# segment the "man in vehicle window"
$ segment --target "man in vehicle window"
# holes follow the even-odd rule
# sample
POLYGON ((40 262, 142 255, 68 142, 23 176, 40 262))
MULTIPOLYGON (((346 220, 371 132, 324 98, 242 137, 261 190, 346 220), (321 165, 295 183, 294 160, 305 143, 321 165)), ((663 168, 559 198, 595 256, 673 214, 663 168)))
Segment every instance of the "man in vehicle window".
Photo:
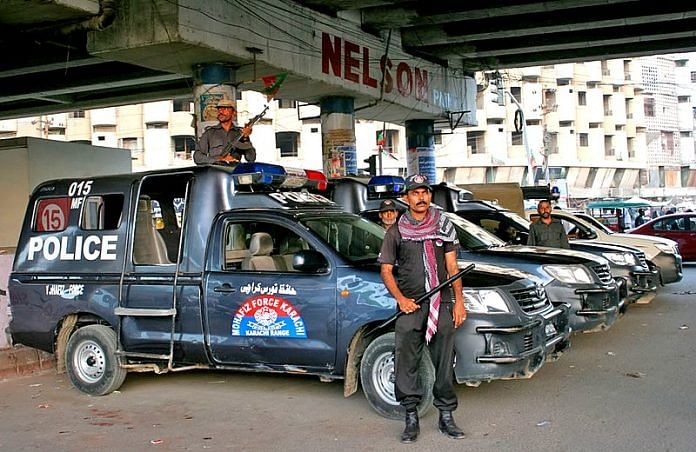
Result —
POLYGON ((219 124, 207 128, 200 139, 198 148, 193 156, 194 162, 199 165, 216 163, 221 161, 229 163, 240 162, 243 155, 247 162, 254 162, 256 158, 256 152, 249 138, 252 132, 251 125, 240 128, 234 125, 237 115, 235 104, 232 100, 223 99, 217 103, 217 117, 219 124))
POLYGON ((404 314, 397 318, 395 328, 395 397, 406 410, 405 427, 400 439, 404 444, 416 441, 420 432, 417 408, 425 389, 418 386, 418 368, 426 343, 433 361, 436 376, 433 388, 434 404, 440 411, 438 427, 443 434, 454 439, 462 439, 465 435, 456 424, 452 415, 458 404, 453 382, 454 342, 454 331, 466 318, 461 281, 457 280, 449 287, 443 289, 419 306, 415 300, 458 271, 456 256, 459 245, 454 227, 450 220, 430 205, 432 196, 431 188, 426 177, 416 174, 407 178, 405 199, 410 209, 402 215, 394 227, 388 229, 380 252, 381 276, 387 289, 398 303, 398 309, 404 314), (398 269, 396 278, 392 270, 398 262, 398 269))
POLYGON ((380 220, 379 224, 387 231, 391 226, 395 224, 398 216, 398 212, 394 201, 390 199, 385 199, 387 200, 382 201, 380 205, 379 214, 380 220))
POLYGON ((551 213, 552 210, 550 201, 546 200, 542 200, 538 204, 537 210, 539 214, 539 219, 535 222, 531 224, 527 244, 533 246, 541 246, 570 249, 567 235, 561 222, 552 218, 551 213))

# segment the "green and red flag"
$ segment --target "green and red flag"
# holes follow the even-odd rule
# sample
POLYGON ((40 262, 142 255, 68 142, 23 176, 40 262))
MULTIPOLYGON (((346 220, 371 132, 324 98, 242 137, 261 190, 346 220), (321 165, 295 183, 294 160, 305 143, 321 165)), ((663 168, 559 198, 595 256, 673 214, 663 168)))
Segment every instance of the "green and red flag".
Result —
POLYGON ((276 75, 271 75, 262 77, 264 87, 262 91, 266 96, 269 102, 277 93, 281 85, 287 77, 288 73, 281 73, 276 75))

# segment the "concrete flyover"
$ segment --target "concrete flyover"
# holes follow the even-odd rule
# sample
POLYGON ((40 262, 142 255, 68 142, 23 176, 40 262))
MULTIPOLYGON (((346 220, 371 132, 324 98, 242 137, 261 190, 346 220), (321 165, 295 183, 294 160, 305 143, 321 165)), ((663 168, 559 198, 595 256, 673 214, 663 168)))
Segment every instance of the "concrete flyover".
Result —
POLYGON ((0 48, 4 56, 0 71, 3 88, 0 98, 0 119, 117 105, 191 95, 196 65, 227 63, 234 71, 234 83, 243 89, 262 89, 261 77, 281 72, 290 74, 283 85, 283 97, 312 103, 325 96, 347 96, 355 98, 356 117, 401 123, 409 119, 434 119, 465 125, 475 122, 472 115, 475 84, 469 76, 475 71, 696 50, 696 2, 608 0, 485 2, 420 2, 401 0, 214 0, 206 2, 186 0, 5 0, 0 10, 0 48))

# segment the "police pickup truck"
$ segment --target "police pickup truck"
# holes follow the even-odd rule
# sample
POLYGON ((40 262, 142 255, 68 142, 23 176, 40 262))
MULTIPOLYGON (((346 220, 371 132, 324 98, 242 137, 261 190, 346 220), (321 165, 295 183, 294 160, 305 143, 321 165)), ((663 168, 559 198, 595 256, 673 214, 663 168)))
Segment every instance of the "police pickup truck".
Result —
MULTIPOLYGON (((30 198, 9 283, 11 315, 10 331, 13 342, 55 353, 76 389, 91 395, 105 395, 121 387, 129 370, 163 372, 205 368, 316 375, 323 381, 343 380, 346 397, 356 392, 359 380, 371 406, 384 417, 402 417, 393 389, 393 326, 385 321, 396 313, 396 303, 383 286, 376 261, 384 232, 377 224, 344 211, 323 196, 302 190, 326 186, 326 177, 316 171, 292 170, 271 164, 245 163, 231 167, 205 166, 85 179, 48 181, 37 187, 30 198), (153 205, 158 204, 157 221, 153 221, 153 205)), ((523 272, 507 272, 493 267, 475 270, 463 277, 470 309, 480 313, 477 321, 473 315, 457 331, 455 377, 460 383, 501 378, 529 377, 544 363, 550 338, 563 337, 568 325, 553 324, 547 311, 554 311, 542 289, 523 272), (517 299, 524 299, 529 305, 523 308, 517 299)), ((434 378, 432 366, 426 358, 419 371, 427 388, 434 378)), ((433 398, 428 390, 419 410, 429 409, 433 398)))
MULTIPOLYGON (((460 243, 460 259, 480 265, 491 264, 505 268, 507 272, 515 269, 532 275, 545 290, 550 301, 557 307, 570 305, 568 321, 573 332, 586 332, 604 330, 612 326, 618 317, 620 300, 617 286, 611 277, 607 259, 583 252, 540 247, 510 246, 485 230, 452 213, 446 212, 454 224, 460 243)), ((331 179, 327 192, 329 197, 349 211, 359 213, 369 219, 376 219, 381 198, 394 198, 397 210, 404 211, 408 207, 399 197, 404 184, 403 178, 396 176, 377 176, 372 178, 350 177, 331 179)), ((438 185, 433 185, 433 205, 438 205, 438 185)))

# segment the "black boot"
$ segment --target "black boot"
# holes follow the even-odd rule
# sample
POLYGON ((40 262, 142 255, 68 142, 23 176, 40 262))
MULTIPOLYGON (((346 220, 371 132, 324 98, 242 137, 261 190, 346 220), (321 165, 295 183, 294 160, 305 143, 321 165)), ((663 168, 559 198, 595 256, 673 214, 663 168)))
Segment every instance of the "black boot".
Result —
POLYGON ((441 433, 452 439, 461 439, 465 437, 464 433, 456 424, 453 418, 451 411, 444 411, 444 410, 440 412, 438 427, 441 433))
POLYGON ((405 419, 405 428, 401 436, 401 443, 412 443, 416 441, 420 432, 419 424, 419 420, 417 411, 407 411, 405 419))

